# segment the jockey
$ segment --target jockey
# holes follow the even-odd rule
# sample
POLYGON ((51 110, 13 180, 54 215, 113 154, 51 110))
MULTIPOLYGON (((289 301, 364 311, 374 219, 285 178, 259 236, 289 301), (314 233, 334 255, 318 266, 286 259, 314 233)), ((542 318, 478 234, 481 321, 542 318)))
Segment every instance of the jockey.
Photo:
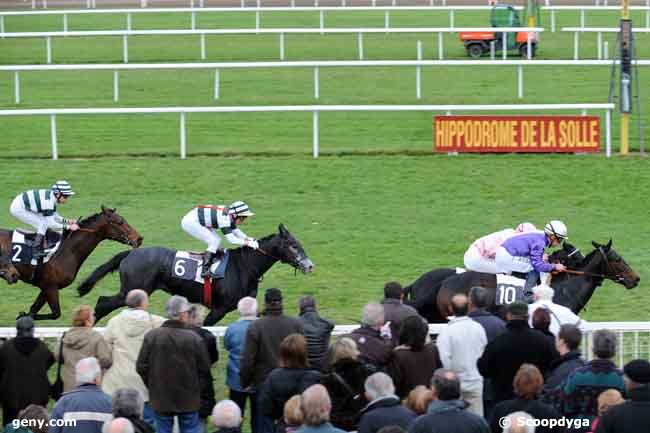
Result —
POLYGON ((553 271, 562 272, 566 271, 566 267, 561 263, 551 264, 544 260, 544 248, 558 246, 567 238, 567 229, 565 224, 558 220, 552 220, 545 225, 544 230, 518 234, 507 239, 497 250, 495 258, 498 272, 509 274, 513 272, 528 273, 525 289, 529 289, 535 285, 539 275, 542 283, 546 283, 547 274, 553 271))
POLYGON ((247 217, 255 215, 243 201, 236 201, 228 206, 222 206, 200 205, 194 208, 183 217, 181 224, 184 231, 195 238, 201 240, 207 244, 207 248, 204 254, 202 276, 206 277, 209 273, 211 265, 215 259, 223 255, 223 251, 218 249, 222 240, 213 229, 220 229, 222 233, 231 244, 247 246, 254 249, 259 249, 259 244, 255 239, 247 236, 237 227, 243 223, 247 217))
POLYGON ((57 231, 67 229, 73 231, 80 229, 76 220, 63 218, 57 212, 57 204, 65 204, 70 196, 75 195, 75 193, 68 182, 64 180, 59 180, 54 183, 50 189, 42 189, 30 190, 22 193, 15 197, 10 206, 10 213, 22 222, 36 228, 36 236, 34 240, 34 245, 33 256, 38 259, 44 255, 44 238, 48 228, 57 231))
POLYGON ((533 224, 528 222, 520 223, 514 230, 510 228, 495 232, 480 238, 473 242, 465 253, 464 258, 464 265, 467 270, 472 271, 494 274, 498 273, 495 261, 496 251, 501 244, 507 239, 517 234, 537 230, 533 224))

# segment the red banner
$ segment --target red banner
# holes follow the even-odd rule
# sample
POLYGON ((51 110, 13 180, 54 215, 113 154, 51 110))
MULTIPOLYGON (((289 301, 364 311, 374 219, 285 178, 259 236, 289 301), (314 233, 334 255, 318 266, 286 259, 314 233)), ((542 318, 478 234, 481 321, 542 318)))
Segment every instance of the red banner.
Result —
POLYGON ((521 152, 600 152, 600 116, 496 116, 464 115, 462 116, 434 116, 434 152, 469 152, 488 153, 521 152))

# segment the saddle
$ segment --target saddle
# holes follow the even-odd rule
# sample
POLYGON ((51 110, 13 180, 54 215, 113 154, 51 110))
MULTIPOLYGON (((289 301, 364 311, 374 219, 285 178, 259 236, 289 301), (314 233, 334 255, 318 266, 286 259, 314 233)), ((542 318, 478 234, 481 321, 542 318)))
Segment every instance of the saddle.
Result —
POLYGON ((35 259, 33 253, 36 246, 34 242, 37 233, 17 229, 13 231, 12 237, 11 256, 12 262, 36 266, 40 263, 47 263, 55 254, 61 245, 62 237, 60 233, 52 231, 48 231, 45 236, 44 256, 40 259, 35 259))
MULTIPOLYGON (((45 245, 44 249, 47 250, 54 247, 58 243, 62 240, 62 234, 54 231, 48 230, 45 235, 45 245)), ((30 246, 36 246, 34 242, 36 236, 36 232, 25 231, 21 229, 17 229, 13 232, 15 233, 17 232, 21 234, 26 244, 30 246)))

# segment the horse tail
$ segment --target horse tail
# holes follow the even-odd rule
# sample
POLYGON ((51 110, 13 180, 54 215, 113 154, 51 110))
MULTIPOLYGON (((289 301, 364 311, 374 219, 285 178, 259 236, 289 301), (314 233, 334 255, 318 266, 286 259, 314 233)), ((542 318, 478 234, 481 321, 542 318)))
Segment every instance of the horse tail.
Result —
POLYGON ((107 262, 96 268, 89 277, 84 280, 77 289, 79 296, 83 296, 89 293, 95 285, 98 282, 108 274, 117 270, 122 260, 130 254, 132 250, 127 250, 117 254, 107 262))

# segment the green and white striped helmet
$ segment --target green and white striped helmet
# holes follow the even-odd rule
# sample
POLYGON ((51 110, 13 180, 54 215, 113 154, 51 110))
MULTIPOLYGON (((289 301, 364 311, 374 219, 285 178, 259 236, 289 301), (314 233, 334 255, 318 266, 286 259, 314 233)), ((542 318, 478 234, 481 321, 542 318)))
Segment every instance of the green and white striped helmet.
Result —
POLYGON ((235 218, 240 217, 244 217, 253 216, 254 214, 246 203, 242 201, 235 201, 229 205, 229 214, 235 217, 235 218))
POLYGON ((58 180, 52 185, 51 189, 54 193, 63 195, 64 196, 71 196, 76 194, 72 189, 69 183, 65 180, 58 180))

